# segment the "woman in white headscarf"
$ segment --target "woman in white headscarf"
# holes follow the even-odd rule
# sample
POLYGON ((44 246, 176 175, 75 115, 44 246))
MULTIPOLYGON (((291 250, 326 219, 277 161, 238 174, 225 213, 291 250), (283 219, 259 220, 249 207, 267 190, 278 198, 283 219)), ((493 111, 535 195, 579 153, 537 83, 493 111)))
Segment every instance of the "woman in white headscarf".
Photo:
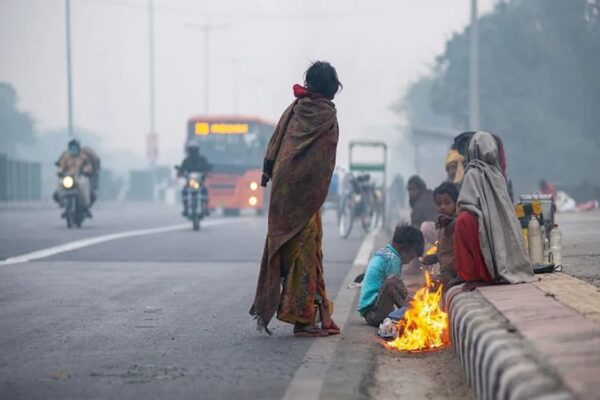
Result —
POLYGON ((529 282, 534 279, 533 271, 526 250, 519 222, 510 199, 505 178, 500 163, 500 156, 497 143, 493 136, 488 133, 478 131, 472 138, 468 147, 467 166, 457 204, 458 212, 455 228, 454 246, 456 271, 464 281, 479 281, 512 283, 529 282))

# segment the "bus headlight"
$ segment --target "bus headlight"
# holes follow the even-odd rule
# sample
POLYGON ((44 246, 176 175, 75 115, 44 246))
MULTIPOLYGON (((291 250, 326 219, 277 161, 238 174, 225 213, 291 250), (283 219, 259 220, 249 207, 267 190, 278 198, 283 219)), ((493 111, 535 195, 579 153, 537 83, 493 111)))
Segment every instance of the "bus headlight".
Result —
POLYGON ((71 189, 74 185, 74 179, 70 176, 64 176, 62 180, 62 184, 65 189, 71 189))
POLYGON ((200 184, 197 180, 193 179, 189 179, 188 184, 190 187, 196 190, 198 190, 200 188, 200 184))
POLYGON ((251 196, 248 200, 248 204, 253 207, 257 205, 258 201, 257 197, 253 196, 251 196))
POLYGON ((258 190, 259 186, 257 182, 253 181, 254 182, 251 182, 249 186, 252 191, 254 191, 258 190))

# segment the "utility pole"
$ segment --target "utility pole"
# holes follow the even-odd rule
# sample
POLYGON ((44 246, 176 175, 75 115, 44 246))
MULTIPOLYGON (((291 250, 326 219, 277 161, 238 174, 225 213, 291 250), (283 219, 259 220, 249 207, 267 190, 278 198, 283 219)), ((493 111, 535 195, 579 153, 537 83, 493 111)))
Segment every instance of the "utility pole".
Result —
POLYGON ((149 74, 149 132, 146 138, 146 145, 147 157, 150 163, 150 171, 152 183, 152 196, 154 201, 158 200, 156 187, 157 179, 155 166, 158 156, 158 136, 156 132, 155 103, 155 63, 154 30, 154 0, 148 0, 148 34, 149 74))
POLYGON ((480 112, 479 91, 479 57, 478 53, 479 48, 478 25, 478 13, 477 0, 471 0, 471 13, 470 36, 469 67, 469 130, 474 131, 480 129, 480 120, 479 116, 480 112))
POLYGON ((155 68, 154 45, 154 7, 153 0, 148 0, 148 22, 149 52, 149 102, 150 134, 156 134, 155 117, 155 68))
POLYGON ((66 53, 67 75, 67 92, 68 114, 68 134, 71 139, 74 135, 73 122, 72 79, 71 49, 70 3, 70 0, 65 0, 65 8, 66 16, 65 14, 66 32, 66 53))
POLYGON ((204 103, 203 107, 204 109, 204 113, 207 114, 210 112, 210 36, 211 32, 217 30, 226 28, 230 25, 225 24, 217 25, 212 25, 208 23, 204 24, 186 24, 189 28, 201 30, 204 35, 204 94, 203 92, 204 103))
POLYGON ((238 80, 237 73, 238 67, 240 60, 239 58, 233 58, 231 61, 232 65, 233 81, 232 79, 233 87, 233 113, 237 115, 238 109, 238 80))

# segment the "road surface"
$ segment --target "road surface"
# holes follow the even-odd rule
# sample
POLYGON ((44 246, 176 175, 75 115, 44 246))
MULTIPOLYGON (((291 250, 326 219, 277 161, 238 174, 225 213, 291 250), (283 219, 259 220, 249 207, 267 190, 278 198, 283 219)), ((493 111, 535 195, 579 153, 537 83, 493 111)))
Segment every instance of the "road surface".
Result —
MULTIPOLYGON (((242 217, 233 219, 208 219, 213 225, 194 233, 190 223, 180 230, 112 240, 27 262, 0 266, 0 397, 30 399, 71 398, 281 398, 313 341, 291 336, 291 326, 273 322, 274 337, 257 332, 248 311, 252 302, 266 230, 266 218, 242 217)), ((94 212, 94 219, 85 222, 82 230, 67 230, 56 209, 0 211, 0 260, 80 240, 114 233, 175 225, 185 223, 175 208, 129 204, 99 206, 94 212)), ((337 292, 355 257, 363 238, 356 232, 347 240, 338 239, 331 217, 327 217, 324 243, 326 283, 329 293, 337 292)))

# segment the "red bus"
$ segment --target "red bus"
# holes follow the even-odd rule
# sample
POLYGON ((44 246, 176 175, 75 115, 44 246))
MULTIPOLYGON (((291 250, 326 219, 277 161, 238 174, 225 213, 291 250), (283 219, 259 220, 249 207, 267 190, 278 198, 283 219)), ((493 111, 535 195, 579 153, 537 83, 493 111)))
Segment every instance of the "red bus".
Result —
POLYGON ((238 116, 198 116, 188 119, 186 146, 193 142, 199 146, 200 153, 206 157, 213 166, 212 172, 208 175, 206 183, 209 191, 209 209, 223 208, 225 215, 238 215, 242 209, 255 209, 260 215, 266 211, 267 204, 264 193, 260 185, 263 160, 266 148, 275 128, 274 124, 258 118, 238 116))

